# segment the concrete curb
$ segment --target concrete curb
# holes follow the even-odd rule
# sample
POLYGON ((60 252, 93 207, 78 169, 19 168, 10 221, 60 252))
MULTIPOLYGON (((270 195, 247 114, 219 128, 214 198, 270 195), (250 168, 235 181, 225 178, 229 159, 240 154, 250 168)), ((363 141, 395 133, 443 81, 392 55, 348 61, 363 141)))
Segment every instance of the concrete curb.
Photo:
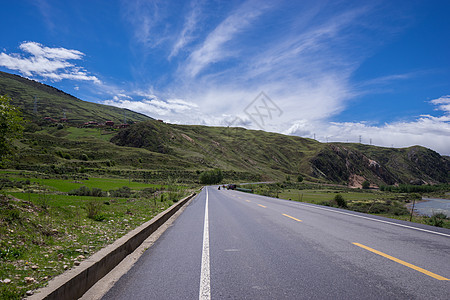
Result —
POLYGON ((181 200, 149 221, 136 228, 117 240, 112 244, 102 249, 76 267, 56 277, 49 282, 48 286, 39 290, 33 295, 27 299, 34 300, 51 299, 66 300, 78 299, 98 281, 107 274, 127 256, 133 252, 137 247, 162 225, 197 193, 194 193, 189 196, 181 200))

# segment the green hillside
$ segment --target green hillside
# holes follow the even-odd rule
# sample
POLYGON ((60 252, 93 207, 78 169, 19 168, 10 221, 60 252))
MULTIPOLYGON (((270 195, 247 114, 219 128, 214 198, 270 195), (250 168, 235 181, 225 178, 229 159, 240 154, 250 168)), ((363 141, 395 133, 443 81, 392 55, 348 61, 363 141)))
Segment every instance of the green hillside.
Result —
POLYGON ((450 174, 450 164, 448 160, 432 150, 417 146, 402 149, 378 147, 360 144, 320 143, 314 140, 274 133, 236 128, 177 125, 167 124, 155 121, 148 121, 139 123, 121 131, 110 140, 117 145, 142 148, 155 152, 165 153, 207 168, 220 168, 226 170, 244 171, 259 175, 261 180, 272 180, 300 174, 310 180, 359 186, 366 180, 375 185, 410 183, 418 184, 448 182, 450 174))
POLYGON ((288 176, 294 180, 300 175, 310 181, 335 183, 359 187, 366 180, 374 186, 399 184, 404 183, 423 184, 446 183, 450 181, 450 160, 429 149, 417 146, 403 149, 377 147, 359 144, 321 143, 311 139, 240 128, 176 125, 164 123, 127 110, 127 119, 138 122, 125 129, 107 128, 79 128, 78 124, 88 121, 103 122, 109 120, 121 123, 124 109, 82 101, 55 88, 11 74, 0 72, 0 94, 6 94, 13 98, 13 103, 22 109, 26 118, 32 121, 28 124, 23 138, 16 143, 16 157, 10 163, 8 167, 62 175, 85 173, 97 175, 119 176, 145 180, 163 180, 169 178, 187 182, 195 181, 201 171, 217 168, 223 169, 226 180, 253 181, 285 180, 288 176), (64 110, 69 122, 59 126, 49 122, 42 122, 43 117, 59 118, 64 110), (35 95, 39 100, 37 116, 33 113, 35 95))
POLYGON ((75 97, 53 87, 15 75, 3 72, 0 72, 0 95, 7 95, 12 98, 12 103, 21 109, 25 116, 30 119, 42 119, 45 117, 50 117, 58 120, 64 117, 64 113, 69 122, 76 124, 92 121, 98 122, 113 121, 117 124, 124 122, 124 114, 126 117, 127 121, 136 122, 152 119, 144 115, 125 109, 94 103, 83 101, 75 97), (37 99, 37 103, 36 107, 37 113, 34 112, 35 106, 35 98, 37 99))

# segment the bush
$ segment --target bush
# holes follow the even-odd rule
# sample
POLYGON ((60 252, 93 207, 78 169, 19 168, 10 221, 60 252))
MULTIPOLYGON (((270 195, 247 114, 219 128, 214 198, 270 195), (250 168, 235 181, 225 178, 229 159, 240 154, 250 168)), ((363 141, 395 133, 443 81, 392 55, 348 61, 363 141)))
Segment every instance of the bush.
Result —
POLYGON ((339 207, 344 208, 348 208, 347 203, 343 196, 339 194, 337 194, 336 196, 335 194, 334 200, 338 206, 339 207))
POLYGON ((304 181, 303 180, 303 177, 300 175, 297 176, 297 181, 300 182, 304 181))
POLYGON ((368 182, 367 180, 362 183, 362 188, 365 189, 369 189, 370 187, 370 185, 369 180, 368 182))
POLYGON ((444 219, 445 221, 447 218, 447 216, 445 214, 441 213, 434 213, 430 218, 426 220, 426 223, 433 226, 439 227, 443 227, 444 223, 444 219))
POLYGON ((57 155, 62 158, 70 160, 71 159, 71 155, 68 153, 62 152, 61 150, 57 150, 59 151, 56 151, 56 155, 57 155))
POLYGON ((87 217, 96 221, 102 221, 105 219, 104 215, 100 214, 102 206, 102 203, 97 201, 91 201, 86 204, 87 216, 87 217))
POLYGON ((124 186, 116 190, 110 190, 109 192, 112 197, 120 197, 127 198, 131 197, 131 190, 128 186, 124 186))
POLYGON ((427 185, 419 185, 401 184, 398 186, 381 186, 380 189, 382 191, 396 192, 403 193, 426 193, 443 191, 447 191, 450 187, 450 186, 447 182, 447 184, 427 185))
POLYGON ((72 190, 68 192, 69 195, 84 196, 88 196, 101 197, 105 196, 105 193, 99 188, 92 188, 92 190, 85 186, 81 186, 80 188, 72 190))
POLYGON ((89 159, 87 155, 83 153, 80 157, 80 159, 84 161, 88 161, 89 159))
POLYGON ((200 183, 205 184, 215 184, 220 183, 223 179, 223 174, 221 170, 219 169, 214 169, 216 170, 206 171, 202 172, 199 177, 200 183))

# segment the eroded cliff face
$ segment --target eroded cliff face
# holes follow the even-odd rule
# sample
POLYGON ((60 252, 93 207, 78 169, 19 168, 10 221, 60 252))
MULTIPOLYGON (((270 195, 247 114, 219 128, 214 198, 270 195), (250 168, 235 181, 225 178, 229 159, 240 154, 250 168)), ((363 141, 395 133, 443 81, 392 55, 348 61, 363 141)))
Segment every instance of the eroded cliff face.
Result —
POLYGON ((363 181, 369 181, 373 187, 381 185, 389 185, 405 183, 420 184, 431 183, 443 183, 448 182, 450 171, 450 166, 449 161, 432 150, 417 146, 404 149, 389 149, 385 148, 381 151, 374 153, 368 151, 363 153, 361 150, 339 144, 330 144, 317 154, 311 161, 311 172, 314 177, 322 177, 326 179, 337 183, 346 184, 353 187, 361 187, 363 181))

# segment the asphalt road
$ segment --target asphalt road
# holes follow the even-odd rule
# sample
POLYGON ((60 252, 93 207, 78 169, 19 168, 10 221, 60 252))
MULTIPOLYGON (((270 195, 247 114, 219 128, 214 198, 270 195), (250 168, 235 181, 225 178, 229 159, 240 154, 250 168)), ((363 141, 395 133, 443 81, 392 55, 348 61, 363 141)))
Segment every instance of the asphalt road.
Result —
POLYGON ((450 299, 450 230, 380 218, 348 211, 277 199, 209 187, 197 196, 174 223, 150 249, 146 251, 131 270, 119 280, 103 299, 320 299, 450 299))

